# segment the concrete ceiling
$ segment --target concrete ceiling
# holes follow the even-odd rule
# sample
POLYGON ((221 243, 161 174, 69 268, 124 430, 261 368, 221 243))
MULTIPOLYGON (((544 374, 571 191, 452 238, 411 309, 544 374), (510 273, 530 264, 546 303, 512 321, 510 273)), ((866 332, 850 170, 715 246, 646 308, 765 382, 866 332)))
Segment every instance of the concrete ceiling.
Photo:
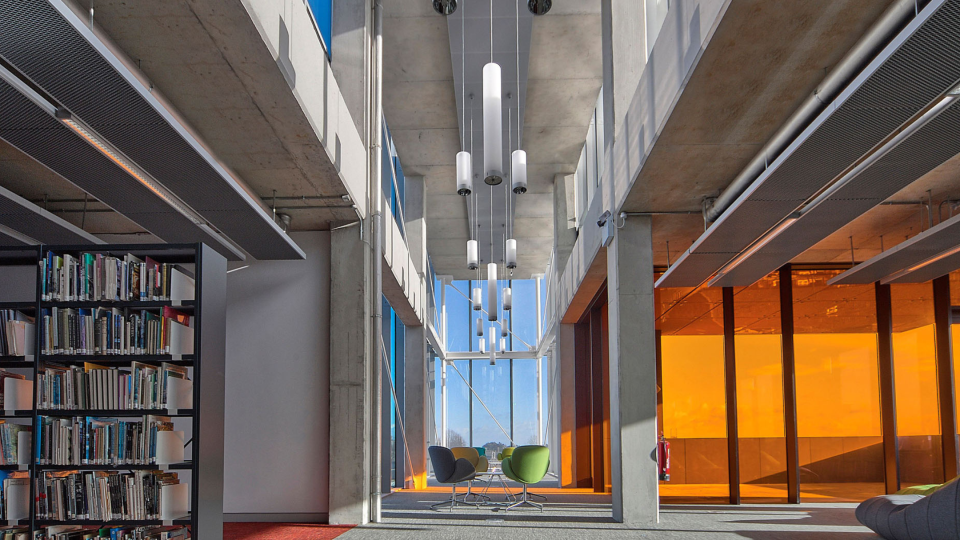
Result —
MULTIPOLYGON (((94 5, 96 25, 136 64, 158 94, 163 95, 215 155, 270 206, 276 194, 278 210, 293 216, 291 230, 328 229, 331 222, 356 220, 356 213, 340 198, 347 193, 332 163, 303 115, 279 69, 240 1, 229 6, 217 1, 97 0, 94 5)), ((79 226, 82 220, 82 191, 4 143, 0 147, 0 184, 33 201, 48 196, 50 210, 79 226)), ((84 228, 98 234, 143 233, 142 229, 91 198, 84 228)), ((79 0, 80 7, 87 10, 91 0, 79 0)))
POLYGON ((734 178, 807 96, 811 94, 827 73, 860 38, 891 3, 887 0, 812 0, 805 2, 769 2, 762 0, 735 0, 730 5, 689 80, 648 159, 624 207, 626 211, 662 212, 693 211, 693 215, 668 215, 654 217, 655 265, 664 266, 671 261, 706 230, 700 212, 703 198, 717 195, 734 178))
MULTIPOLYGON (((470 233, 465 200, 455 193, 455 157, 460 148, 460 125, 454 67, 459 67, 449 28, 453 22, 435 13, 429 2, 422 0, 397 0, 385 4, 384 33, 384 110, 406 175, 423 175, 427 192, 428 251, 437 272, 465 279, 475 276, 466 267, 465 252, 470 233)), ((529 36, 530 50, 523 104, 523 147, 528 157, 528 193, 515 198, 514 236, 519 242, 519 266, 513 277, 523 278, 543 271, 553 248, 553 178, 558 173, 571 174, 575 170, 602 81, 600 0, 557 5, 547 15, 533 18, 529 36)), ((516 31, 509 23, 516 7, 512 0, 495 0, 495 34, 499 26, 516 31)), ((515 34, 495 49, 496 60, 515 67, 515 34)), ((485 20, 486 40, 477 32, 477 45, 466 44, 467 51, 489 47, 489 19, 485 20)), ((468 22, 474 11, 488 11, 491 5, 483 0, 466 3, 468 22)), ((482 145, 479 110, 474 121, 474 149, 482 145)), ((504 68, 504 94, 517 79, 504 68)), ((503 202, 502 194, 493 208, 499 210, 503 202)), ((480 161, 474 158, 475 168, 479 172, 480 161)), ((521 24, 526 15, 521 4, 521 24)), ((521 49, 527 39, 521 34, 521 49)))

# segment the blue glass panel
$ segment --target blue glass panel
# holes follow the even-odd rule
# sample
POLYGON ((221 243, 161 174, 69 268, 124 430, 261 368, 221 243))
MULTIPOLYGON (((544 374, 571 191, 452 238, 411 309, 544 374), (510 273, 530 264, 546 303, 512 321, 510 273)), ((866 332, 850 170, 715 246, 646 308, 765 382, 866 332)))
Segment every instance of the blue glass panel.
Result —
POLYGON ((307 0, 311 12, 321 35, 328 56, 330 56, 331 50, 332 18, 332 0, 307 0))

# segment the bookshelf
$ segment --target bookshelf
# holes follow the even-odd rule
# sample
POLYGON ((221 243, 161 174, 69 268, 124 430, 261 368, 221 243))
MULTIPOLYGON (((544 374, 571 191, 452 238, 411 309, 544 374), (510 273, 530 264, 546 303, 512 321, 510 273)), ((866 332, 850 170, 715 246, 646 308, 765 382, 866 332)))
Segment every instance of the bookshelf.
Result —
MULTIPOLYGON (((101 526, 189 526, 192 538, 222 540, 223 482, 223 437, 226 316, 226 259, 204 244, 136 244, 91 246, 47 245, 31 247, 0 247, 0 309, 16 310, 36 319, 33 329, 33 356, 0 356, 0 369, 33 376, 32 409, 0 410, 0 420, 32 425, 32 446, 29 464, 0 465, 0 470, 30 474, 29 519, 1 523, 7 526, 28 526, 30 539, 35 532, 56 525, 101 526), (161 471, 157 475, 176 474, 189 492, 188 512, 165 519, 106 520, 74 519, 41 519, 37 512, 38 480, 42 475, 105 475, 138 471, 161 471), (76 299, 52 298, 45 289, 50 285, 44 278, 44 262, 48 253, 81 259, 85 253, 121 259, 129 256, 193 273, 192 298, 96 300, 92 298, 76 299), (142 419, 139 436, 147 438, 142 447, 157 446, 157 432, 147 429, 147 418, 160 418, 184 434, 184 461, 164 464, 125 462, 121 464, 47 464, 38 459, 44 419, 48 423, 78 421, 74 429, 89 429, 90 419, 129 427, 142 419), (75 349, 89 354, 67 354, 68 350, 50 347, 52 331, 45 332, 44 315, 66 312, 80 315, 110 311, 122 313, 118 329, 109 339, 120 339, 122 350, 75 349), (141 408, 129 394, 137 383, 110 385, 106 372, 98 386, 76 386, 94 383, 90 365, 119 377, 134 377, 119 368, 131 368, 133 363, 165 380, 161 388, 174 388, 165 370, 183 371, 192 383, 192 408, 141 408), (188 352, 156 350, 157 340, 152 341, 153 350, 137 346, 151 330, 136 332, 130 313, 165 324, 156 323, 156 335, 171 340, 172 324, 164 318, 167 308, 189 317, 192 343, 181 346, 188 352), (49 376, 51 364, 68 378, 79 372, 79 379, 71 379, 72 389, 62 377, 58 395, 93 395, 94 390, 119 396, 99 402, 100 407, 78 408, 75 403, 58 403, 59 408, 50 408, 39 401, 39 381, 49 376), (27 265, 33 267, 33 273, 22 271, 27 265)), ((76 459, 90 447, 77 445, 65 454, 76 459)), ((88 335, 70 324, 68 340, 88 335)), ((135 295, 132 277, 127 294, 135 295)), ((163 394, 166 404, 173 405, 173 398, 163 394)), ((95 335, 88 322, 85 327, 91 336, 95 335)), ((164 282, 171 282, 164 266, 164 282)))

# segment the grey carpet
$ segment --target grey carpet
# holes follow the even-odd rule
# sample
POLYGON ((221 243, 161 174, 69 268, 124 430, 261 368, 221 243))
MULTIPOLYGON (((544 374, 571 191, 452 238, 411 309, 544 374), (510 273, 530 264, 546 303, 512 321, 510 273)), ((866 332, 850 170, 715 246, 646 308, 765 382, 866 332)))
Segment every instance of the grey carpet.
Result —
POLYGON ((340 537, 345 540, 370 539, 422 540, 431 538, 476 540, 514 538, 553 540, 591 538, 629 539, 650 538, 705 540, 723 539, 786 540, 813 540, 835 538, 846 540, 876 540, 877 536, 868 529, 858 524, 854 514, 854 504, 751 505, 731 506, 705 505, 663 506, 659 525, 639 529, 628 529, 612 520, 609 496, 585 494, 551 494, 542 514, 533 509, 513 510, 505 514, 502 510, 459 508, 454 513, 425 510, 427 506, 444 498, 444 493, 398 492, 383 499, 383 522, 356 528, 340 537))

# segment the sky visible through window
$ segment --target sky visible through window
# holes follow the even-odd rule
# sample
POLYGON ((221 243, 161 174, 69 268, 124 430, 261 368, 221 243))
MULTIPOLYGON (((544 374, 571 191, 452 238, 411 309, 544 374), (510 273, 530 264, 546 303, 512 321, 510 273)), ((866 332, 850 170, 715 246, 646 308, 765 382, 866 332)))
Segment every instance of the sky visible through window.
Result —
MULTIPOLYGON (((492 366, 487 359, 471 361, 457 360, 447 371, 447 414, 448 446, 486 446, 490 452, 510 444, 511 436, 515 445, 537 444, 536 361, 532 351, 530 359, 499 360, 492 366), (466 382, 472 385, 479 398, 471 394, 466 382)), ((447 346, 448 351, 479 351, 479 339, 487 339, 492 325, 499 343, 501 332, 500 322, 489 322, 486 315, 472 309, 469 300, 472 286, 478 286, 478 281, 458 280, 447 286, 446 294, 448 331, 447 346), (484 338, 475 335, 475 322, 479 315, 483 318, 484 338)), ((506 337, 506 347, 513 351, 528 351, 537 344, 536 279, 512 281, 513 307, 503 321, 513 332, 506 337)), ((441 407, 440 363, 436 362, 435 398, 436 424, 440 430, 441 407)), ((547 420, 547 372, 544 360, 542 397, 544 424, 547 420)), ((436 303, 440 303, 440 280, 436 284, 436 303)), ((486 303, 486 282, 479 283, 486 303)), ((541 294, 541 311, 545 295, 541 294)))

